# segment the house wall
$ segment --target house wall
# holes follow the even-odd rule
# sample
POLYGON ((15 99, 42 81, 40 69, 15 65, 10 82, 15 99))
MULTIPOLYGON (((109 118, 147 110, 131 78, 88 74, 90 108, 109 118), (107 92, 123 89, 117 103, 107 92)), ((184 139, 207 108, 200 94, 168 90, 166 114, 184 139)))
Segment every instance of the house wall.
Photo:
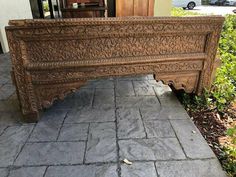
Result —
POLYGON ((7 26, 10 19, 26 19, 24 18, 30 19, 32 18, 32 14, 30 5, 29 0, 0 0, 0 8, 1 6, 0 15, 0 40, 3 50, 4 53, 9 51, 7 40, 5 32, 5 26, 7 26))
POLYGON ((173 0, 155 0, 155 3, 154 16, 169 16, 171 15, 172 1, 173 0))

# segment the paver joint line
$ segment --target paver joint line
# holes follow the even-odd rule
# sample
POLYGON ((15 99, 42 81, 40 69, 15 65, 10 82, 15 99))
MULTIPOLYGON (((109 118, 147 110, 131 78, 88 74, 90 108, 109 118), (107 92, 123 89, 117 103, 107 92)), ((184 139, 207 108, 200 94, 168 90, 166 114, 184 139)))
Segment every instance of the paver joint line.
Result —
POLYGON ((58 141, 62 127, 63 127, 66 117, 67 119, 68 112, 68 110, 64 118, 63 119, 63 120, 59 129, 58 136, 57 134, 56 141, 58 141))
POLYGON ((188 156, 187 156, 185 151, 181 143, 182 142, 180 142, 175 130, 174 129, 170 121, 171 120, 168 120, 171 126, 174 131, 176 137, 182 149, 183 153, 184 153, 186 158, 188 158, 188 156))
POLYGON ((87 138, 85 144, 85 149, 84 153, 83 164, 85 164, 86 158, 86 154, 88 141, 89 132, 90 126, 90 122, 88 125, 87 136, 87 138))
POLYGON ((50 167, 48 166, 47 166, 43 175, 43 177, 45 177, 48 169, 50 167))
POLYGON ((117 153, 116 151, 117 157, 117 169, 118 177, 121 177, 121 168, 120 159, 119 161, 120 157, 119 151, 118 136, 118 124, 117 120, 118 122, 117 116, 117 112, 116 97, 116 90, 117 86, 116 84, 118 83, 115 83, 114 88, 114 96, 115 112, 115 124, 116 140, 116 147, 117 153))
POLYGON ((16 156, 13 162, 14 165, 16 161, 16 160, 19 156, 20 154, 23 150, 23 149, 27 143, 27 142, 29 139, 36 126, 36 123, 30 132, 27 138, 26 139, 26 140, 19 152, 16 156))
POLYGON ((144 123, 144 122, 140 109, 139 110, 138 108, 139 112, 142 122, 142 124, 144 128, 146 139, 148 138, 146 129, 144 123))

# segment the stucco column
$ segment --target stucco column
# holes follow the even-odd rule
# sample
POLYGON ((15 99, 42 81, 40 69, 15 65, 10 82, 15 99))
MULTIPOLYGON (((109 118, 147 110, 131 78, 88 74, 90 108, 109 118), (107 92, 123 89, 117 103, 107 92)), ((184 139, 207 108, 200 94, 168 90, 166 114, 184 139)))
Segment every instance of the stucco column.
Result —
POLYGON ((169 16, 171 15, 172 1, 173 0, 155 0, 154 16, 169 16))
POLYGON ((5 26, 9 25, 8 24, 8 21, 12 19, 32 19, 32 14, 30 6, 30 1, 28 0, 19 0, 15 1, 11 0, 0 0, 0 8, 1 6, 0 15, 0 40, 3 50, 4 54, 5 53, 9 51, 5 30, 5 26))

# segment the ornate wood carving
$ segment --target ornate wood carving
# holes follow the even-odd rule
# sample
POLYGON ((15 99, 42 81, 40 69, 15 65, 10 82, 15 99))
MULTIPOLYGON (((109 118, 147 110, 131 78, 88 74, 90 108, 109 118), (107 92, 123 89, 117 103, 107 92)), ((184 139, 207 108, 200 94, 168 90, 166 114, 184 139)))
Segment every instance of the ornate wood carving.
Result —
POLYGON ((167 84, 171 84, 177 89, 183 89, 187 92, 192 92, 197 94, 201 94, 204 87, 209 87, 219 38, 224 18, 219 16, 209 16, 207 17, 166 17, 162 18, 144 17, 110 18, 82 19, 33 20, 12 20, 6 28, 13 67, 13 75, 23 115, 27 117, 26 121, 34 121, 38 120, 39 110, 52 104, 55 99, 62 99, 69 92, 76 90, 88 80, 101 77, 144 74, 155 74, 157 80, 161 80, 167 84))

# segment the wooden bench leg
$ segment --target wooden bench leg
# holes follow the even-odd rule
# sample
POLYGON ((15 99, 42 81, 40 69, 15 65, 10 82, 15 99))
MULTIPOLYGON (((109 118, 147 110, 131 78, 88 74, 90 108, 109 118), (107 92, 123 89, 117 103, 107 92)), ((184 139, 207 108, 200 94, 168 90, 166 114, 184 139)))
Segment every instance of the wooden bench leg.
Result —
POLYGON ((157 79, 156 74, 153 74, 153 78, 157 81, 157 79))
POLYGON ((39 121, 39 112, 29 112, 31 113, 23 114, 22 121, 28 123, 35 123, 39 121))
MULTIPOLYGON (((31 123, 38 122, 39 118, 39 112, 37 108, 36 107, 35 103, 32 102, 32 98, 30 99, 29 100, 29 95, 26 93, 20 95, 19 90, 17 84, 15 84, 16 88, 16 92, 18 97, 19 103, 21 110, 23 116, 21 117, 21 121, 28 123, 31 123)), ((13 76, 12 78, 13 82, 17 83, 16 82, 14 75, 11 76, 13 76)), ((35 97, 34 99, 36 99, 35 97)))

